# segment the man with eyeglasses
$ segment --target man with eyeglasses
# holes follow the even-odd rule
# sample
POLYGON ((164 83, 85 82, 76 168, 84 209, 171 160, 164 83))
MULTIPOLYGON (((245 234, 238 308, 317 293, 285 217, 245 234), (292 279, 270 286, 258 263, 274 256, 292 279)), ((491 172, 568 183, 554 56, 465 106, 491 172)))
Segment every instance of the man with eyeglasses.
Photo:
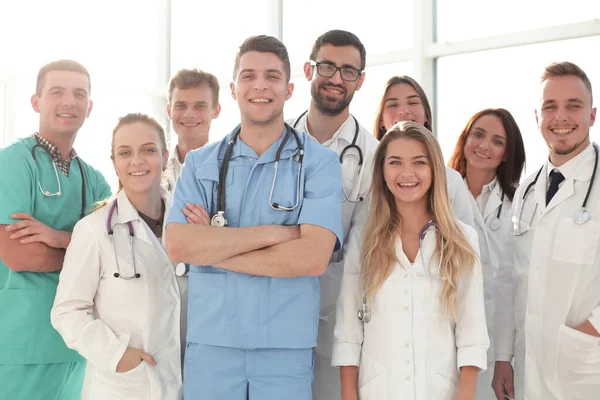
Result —
POLYGON ((344 243, 342 248, 332 254, 327 270, 320 280, 321 292, 321 305, 318 338, 315 353, 313 400, 335 400, 341 398, 341 388, 339 367, 331 367, 333 336, 336 314, 336 304, 340 289, 343 270, 343 257, 347 250, 347 240, 350 231, 353 227, 362 225, 366 212, 366 199, 370 185, 372 159, 378 142, 350 113, 349 106, 356 91, 360 89, 365 79, 366 51, 358 37, 350 32, 341 30, 331 30, 320 36, 313 45, 310 60, 304 64, 304 72, 307 80, 311 81, 311 101, 309 109, 300 116, 287 121, 299 130, 306 132, 323 145, 337 152, 342 166, 343 188, 343 205, 344 243))

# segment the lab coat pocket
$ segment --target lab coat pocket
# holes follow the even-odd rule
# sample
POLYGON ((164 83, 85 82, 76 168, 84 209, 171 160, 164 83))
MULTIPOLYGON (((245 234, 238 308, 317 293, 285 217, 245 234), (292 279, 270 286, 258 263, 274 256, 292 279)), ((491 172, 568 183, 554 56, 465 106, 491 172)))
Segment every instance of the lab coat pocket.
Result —
POLYGON ((438 370, 433 378, 433 382, 431 382, 431 385, 428 385, 427 398, 435 399, 440 400, 450 400, 454 399, 458 390, 458 380, 457 375, 443 370, 438 370))
POLYGON ((35 325, 37 320, 36 289, 5 289, 0 291, 0 308, 2 310, 2 323, 0 323, 0 350, 16 350, 33 349, 35 345, 35 325))
POLYGON ((588 335, 561 324, 559 331, 557 354, 555 368, 555 379, 560 382, 565 383, 592 384, 596 385, 600 384, 600 338, 588 335))
POLYGON ((600 222, 596 221, 590 221, 585 224, 580 225, 575 223, 571 217, 566 218, 561 218, 557 226, 552 256, 554 260, 570 263, 588 265, 594 264, 600 239, 600 222))
POLYGON ((150 398, 150 389, 145 362, 141 362, 140 364, 131 370, 123 373, 113 372, 101 372, 97 370, 90 386, 90 400, 123 399, 137 399, 141 400, 150 398))
POLYGON ((386 398, 385 379, 385 375, 386 371, 384 366, 370 359, 363 350, 361 358, 362 358, 358 374, 358 400, 378 400, 386 398))

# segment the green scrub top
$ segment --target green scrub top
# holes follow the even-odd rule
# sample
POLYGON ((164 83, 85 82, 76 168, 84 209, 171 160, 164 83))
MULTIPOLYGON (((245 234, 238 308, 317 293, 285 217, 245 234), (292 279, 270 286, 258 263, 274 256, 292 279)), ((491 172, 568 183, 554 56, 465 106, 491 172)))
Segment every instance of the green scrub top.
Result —
MULTIPOLYGON (((54 300, 60 272, 45 273, 23 272, 13 272, 0 259, 0 364, 41 364, 71 362, 83 360, 78 353, 67 348, 62 338, 53 328, 50 321, 50 313, 54 300)), ((76 160, 72 160, 68 178, 57 168, 62 194, 59 196, 47 196, 42 193, 37 182, 46 191, 53 193, 58 191, 56 172, 49 155, 40 145, 35 148, 35 160, 32 155, 32 149, 38 142, 31 136, 16 141, 0 151, 0 224, 9 224, 15 222, 9 215, 18 212, 26 212, 41 222, 57 230, 71 231, 81 216, 82 196, 82 176, 79 164, 76 160)), ((101 173, 81 160, 86 186, 86 209, 88 213, 94 203, 111 195, 110 187, 101 173)))

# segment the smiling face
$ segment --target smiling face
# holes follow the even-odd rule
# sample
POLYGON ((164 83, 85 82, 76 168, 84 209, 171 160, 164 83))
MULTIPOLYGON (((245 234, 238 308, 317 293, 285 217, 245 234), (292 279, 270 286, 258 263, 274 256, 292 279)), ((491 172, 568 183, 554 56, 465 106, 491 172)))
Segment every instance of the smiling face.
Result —
POLYGON ((86 119, 90 114, 92 107, 92 103, 89 98, 89 90, 90 84, 89 79, 84 73, 62 70, 54 70, 47 73, 44 78, 44 83, 39 95, 34 94, 31 99, 33 109, 40 114, 40 134, 50 139, 56 137, 74 136, 81 127, 86 119))
POLYGON ((250 51, 245 53, 240 57, 235 81, 230 84, 233 99, 237 100, 243 121, 252 125, 268 125, 283 118, 283 111, 284 103, 291 97, 293 90, 293 84, 287 82, 283 61, 275 53, 267 52, 250 51))
POLYGON ((503 124, 499 117, 492 114, 480 116, 472 125, 467 136, 464 148, 464 156, 467 162, 468 168, 478 169, 488 171, 495 171, 504 159, 507 145, 507 135, 503 124))
POLYGON ((156 128, 145 122, 135 122, 122 125, 114 134, 113 143, 113 161, 116 173, 128 196, 144 194, 159 190, 161 181, 161 175, 167 161, 168 153, 162 146, 159 134, 156 128))
POLYGON ((596 109, 592 107, 591 95, 580 78, 572 75, 548 77, 542 84, 542 94, 540 110, 536 110, 536 121, 550 151, 550 158, 554 165, 560 165, 576 156, 590 143, 589 130, 594 123, 596 114, 596 109))
POLYGON ((409 83, 402 83, 391 86, 386 93, 383 102, 383 107, 381 119, 381 123, 387 132, 392 126, 401 121, 412 121, 424 126, 426 122, 425 109, 421 98, 415 89, 409 83))
POLYGON ((173 124, 174 129, 179 138, 186 140, 197 140, 204 143, 208 141, 209 133, 212 120, 218 117, 220 110, 220 104, 213 104, 213 95, 211 87, 207 84, 202 84, 201 86, 184 89, 174 88, 171 96, 171 100, 167 105, 167 113, 173 124))
MULTIPOLYGON (((359 78, 354 82, 350 82, 342 79, 340 70, 336 71, 334 75, 328 78, 318 74, 316 66, 306 63, 304 67, 305 76, 311 83, 311 92, 312 100, 317 108, 322 114, 334 116, 339 114, 346 110, 351 102, 356 91, 360 89, 365 78, 365 74, 360 74, 359 78)), ((361 57, 360 52, 355 46, 334 46, 330 44, 324 44, 317 53, 314 61, 325 64, 329 64, 336 67, 348 67, 357 70, 361 70, 361 57)))
POLYGON ((389 142, 384 161, 383 172, 385 181, 388 189, 395 198, 397 209, 409 204, 418 204, 427 205, 428 193, 432 185, 432 170, 429 153, 424 143, 418 140, 410 138, 399 138, 389 142))

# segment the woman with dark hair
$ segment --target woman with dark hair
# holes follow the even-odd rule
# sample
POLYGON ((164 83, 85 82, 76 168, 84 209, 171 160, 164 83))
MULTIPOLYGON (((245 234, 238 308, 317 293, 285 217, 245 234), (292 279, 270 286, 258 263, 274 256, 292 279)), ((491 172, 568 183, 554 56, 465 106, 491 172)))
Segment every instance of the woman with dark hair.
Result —
POLYGON ((487 326, 492 345, 488 351, 488 369, 478 377, 477 388, 477 400, 496 400, 491 386, 494 370, 495 355, 512 354, 512 343, 502 343, 502 338, 493 338, 495 321, 503 321, 503 315, 509 315, 513 312, 512 308, 496 302, 497 293, 508 291, 512 285, 512 252, 509 246, 509 241, 512 231, 511 215, 512 211, 512 201, 525 164, 525 150, 520 130, 511 114, 506 109, 498 108, 479 111, 471 117, 459 137, 449 165, 464 177, 464 181, 471 195, 470 200, 475 219, 475 228, 478 232, 484 283, 487 326))
MULTIPOLYGON (((394 76, 387 81, 379 106, 373 132, 375 137, 379 139, 396 123, 402 121, 410 121, 418 123, 433 132, 432 111, 426 95, 423 89, 413 78, 406 76, 394 76)), ((474 226, 473 214, 469 202, 469 195, 462 182, 461 176, 450 168, 446 168, 448 188, 452 209, 455 217, 466 224, 474 226)))

